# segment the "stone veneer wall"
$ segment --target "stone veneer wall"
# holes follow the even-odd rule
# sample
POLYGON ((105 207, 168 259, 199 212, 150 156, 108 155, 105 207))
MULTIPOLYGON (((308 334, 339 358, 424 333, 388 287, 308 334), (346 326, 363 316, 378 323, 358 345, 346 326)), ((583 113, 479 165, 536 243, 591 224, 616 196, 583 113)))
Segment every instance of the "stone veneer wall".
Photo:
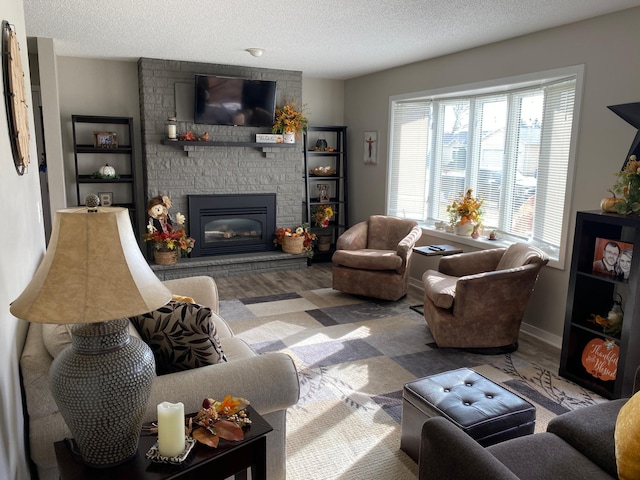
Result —
MULTIPOLYGON (((284 104, 284 100, 294 99, 298 104, 302 105, 302 72, 141 58, 138 63, 142 137, 145 180, 145 206, 151 196, 168 195, 173 202, 172 213, 180 212, 188 216, 187 194, 277 193, 276 221, 278 226, 295 226, 302 222, 302 203, 304 193, 302 144, 299 140, 294 148, 269 148, 266 152, 253 147, 188 147, 188 151, 160 144, 165 137, 165 121, 176 114, 176 97, 176 84, 193 86, 195 73, 277 81, 277 106, 284 104)), ((255 133, 270 133, 268 128, 199 125, 178 119, 178 134, 191 130, 197 135, 208 132, 212 141, 255 142, 255 133)))

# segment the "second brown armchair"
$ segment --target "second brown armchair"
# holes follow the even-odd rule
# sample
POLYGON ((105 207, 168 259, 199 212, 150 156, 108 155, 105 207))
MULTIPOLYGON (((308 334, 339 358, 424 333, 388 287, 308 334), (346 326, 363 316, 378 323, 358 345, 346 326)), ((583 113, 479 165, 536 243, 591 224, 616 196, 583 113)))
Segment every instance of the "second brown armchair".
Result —
POLYGON ((516 350, 521 322, 541 268, 548 263, 548 256, 536 247, 517 243, 508 247, 454 255, 441 258, 437 271, 428 270, 423 274, 424 294, 424 313, 425 319, 438 346, 471 349, 499 349, 503 351, 516 350))
POLYGON ((422 230, 415 221, 382 215, 373 215, 366 221, 358 223, 347 230, 338 238, 335 252, 332 258, 333 264, 333 288, 342 292, 381 299, 395 301, 406 295, 408 286, 408 269, 413 247, 422 234, 422 230))

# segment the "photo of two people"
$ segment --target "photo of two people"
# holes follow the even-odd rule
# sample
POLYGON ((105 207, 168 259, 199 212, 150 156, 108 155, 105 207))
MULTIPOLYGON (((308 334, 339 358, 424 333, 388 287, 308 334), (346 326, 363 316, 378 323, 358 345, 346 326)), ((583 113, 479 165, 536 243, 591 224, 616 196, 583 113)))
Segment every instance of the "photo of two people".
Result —
POLYGON ((596 242, 594 254, 594 259, 592 273, 619 279, 619 280, 628 281, 631 267, 633 248, 633 244, 618 241, 601 238, 596 238, 596 242))

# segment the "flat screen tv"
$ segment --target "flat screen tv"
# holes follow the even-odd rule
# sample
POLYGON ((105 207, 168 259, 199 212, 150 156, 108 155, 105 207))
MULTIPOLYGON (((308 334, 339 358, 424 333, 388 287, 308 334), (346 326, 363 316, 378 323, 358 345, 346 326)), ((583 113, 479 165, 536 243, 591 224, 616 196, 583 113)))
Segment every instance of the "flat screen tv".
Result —
POLYGON ((207 75, 195 75, 195 124, 226 125, 260 127, 272 127, 274 119, 276 92, 276 81, 269 81, 207 75))

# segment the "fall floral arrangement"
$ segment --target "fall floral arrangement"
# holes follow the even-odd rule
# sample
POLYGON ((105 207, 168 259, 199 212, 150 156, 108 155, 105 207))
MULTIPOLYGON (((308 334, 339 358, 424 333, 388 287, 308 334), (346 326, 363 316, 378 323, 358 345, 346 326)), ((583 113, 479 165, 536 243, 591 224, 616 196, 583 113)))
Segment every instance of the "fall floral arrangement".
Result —
POLYGON ((461 198, 453 200, 452 204, 447 206, 447 212, 449 216, 449 221, 452 226, 459 222, 462 226, 469 222, 480 223, 482 218, 482 214, 481 207, 484 201, 476 199, 473 195, 473 190, 469 188, 461 198))
POLYGON ((274 244, 282 246, 289 238, 303 238, 303 251, 309 258, 313 258, 313 243, 317 238, 315 234, 310 232, 308 223, 304 223, 294 229, 286 227, 287 228, 280 227, 276 230, 275 235, 274 244))
POLYGON ((189 418, 187 430, 192 437, 199 442, 214 448, 218 446, 220 438, 232 441, 241 441, 244 437, 243 427, 252 423, 244 409, 249 405, 249 401, 243 398, 227 395, 222 401, 218 401, 212 398, 205 398, 199 411, 195 416, 189 418))
POLYGON ((185 223, 185 216, 179 212, 175 215, 175 226, 169 210, 172 204, 168 196, 158 196, 151 199, 148 208, 149 220, 147 226, 147 233, 143 234, 143 239, 148 242, 152 242, 153 249, 157 251, 180 250, 181 254, 187 254, 191 252, 195 244, 195 240, 187 235, 184 227, 185 223))
POLYGON ((612 191, 624 197, 624 202, 619 202, 615 205, 617 213, 624 214, 640 214, 640 161, 638 161, 636 155, 631 155, 622 170, 615 175, 619 178, 612 188, 612 191))
POLYGON ((329 222, 334 213, 333 209, 327 205, 319 205, 312 208, 312 214, 314 221, 317 226, 326 227, 329 225, 329 222))
POLYGON ((309 121, 303 112, 304 108, 304 104, 300 109, 296 104, 295 101, 286 101, 284 106, 276 108, 272 133, 281 134, 289 132, 294 132, 299 139, 300 133, 306 130, 309 121))

